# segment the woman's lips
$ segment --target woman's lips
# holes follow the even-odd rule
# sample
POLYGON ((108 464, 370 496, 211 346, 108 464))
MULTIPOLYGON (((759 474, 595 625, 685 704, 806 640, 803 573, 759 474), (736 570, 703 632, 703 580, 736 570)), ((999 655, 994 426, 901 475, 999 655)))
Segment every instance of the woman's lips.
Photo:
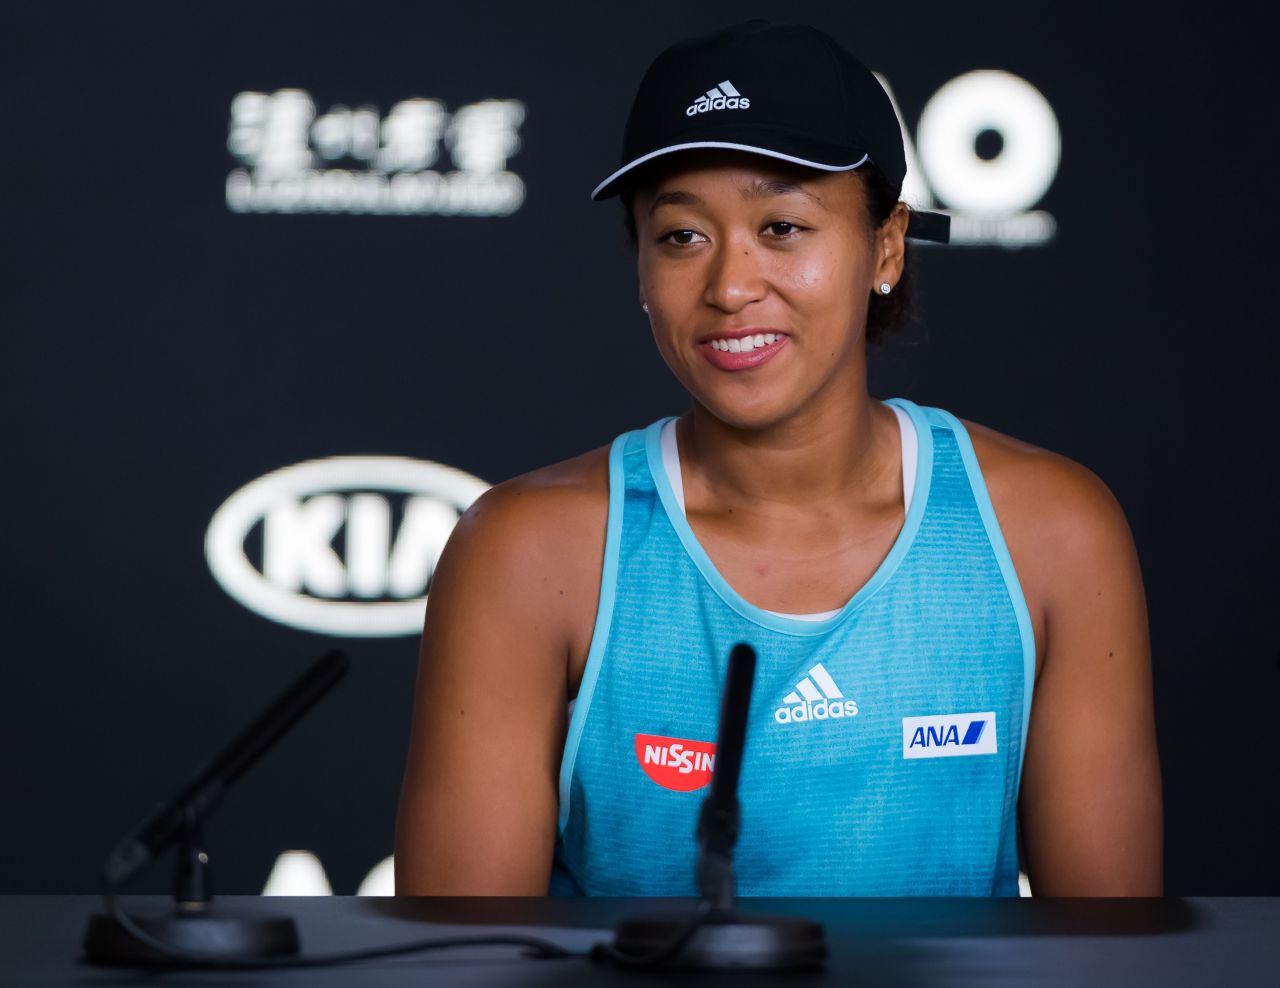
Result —
POLYGON ((786 346, 789 338, 784 334, 775 334, 771 333, 730 338, 720 337, 698 344, 698 349, 714 367, 727 371, 737 371, 757 367, 769 360, 786 346), (719 348, 726 344, 731 347, 737 347, 737 352, 719 348), (773 342, 766 341, 768 336, 774 337, 773 342), (750 349, 742 349, 749 341, 750 349))

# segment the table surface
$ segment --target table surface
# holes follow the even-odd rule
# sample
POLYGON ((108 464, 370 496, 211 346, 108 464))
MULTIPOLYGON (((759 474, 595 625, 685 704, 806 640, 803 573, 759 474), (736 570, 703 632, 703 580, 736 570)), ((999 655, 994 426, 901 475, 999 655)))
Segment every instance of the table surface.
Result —
MULTIPOLYGON (((363 985, 545 985, 754 984, 978 985, 1199 986, 1280 986, 1280 898, 1212 898, 1125 900, 982 899, 751 899, 740 902, 741 911, 809 917, 825 924, 831 953, 825 970, 807 975, 720 973, 681 974, 622 971, 595 965, 584 956, 557 960, 530 960, 511 947, 470 947, 336 967, 261 971, 169 971, 158 974, 84 964, 80 946, 87 917, 103 907, 95 896, 0 896, 0 985, 363 985)), ((295 917, 305 953, 355 949, 435 936, 507 932, 526 932, 584 953, 621 919, 654 911, 690 909, 690 900, 632 899, 381 898, 361 897, 271 898, 227 895, 214 903, 221 913, 271 911, 295 917)), ((168 907, 163 897, 141 896, 123 900, 130 914, 156 913, 168 907)))

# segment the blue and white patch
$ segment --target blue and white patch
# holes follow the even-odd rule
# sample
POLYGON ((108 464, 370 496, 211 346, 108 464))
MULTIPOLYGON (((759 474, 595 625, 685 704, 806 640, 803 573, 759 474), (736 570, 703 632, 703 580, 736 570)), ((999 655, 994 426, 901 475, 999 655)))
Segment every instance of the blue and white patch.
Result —
POLYGON ((996 716, 994 712, 980 712, 903 718, 903 755, 904 759, 948 757, 993 754, 997 753, 996 716))

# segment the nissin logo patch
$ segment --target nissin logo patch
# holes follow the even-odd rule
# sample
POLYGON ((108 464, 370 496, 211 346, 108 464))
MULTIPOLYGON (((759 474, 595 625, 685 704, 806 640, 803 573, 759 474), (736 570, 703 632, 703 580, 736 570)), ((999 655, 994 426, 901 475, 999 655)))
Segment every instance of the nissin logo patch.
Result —
POLYGON ((686 792, 697 790, 709 783, 714 766, 715 743, 642 734, 636 734, 635 739, 636 755, 642 769, 651 780, 669 790, 686 792))
POLYGON ((903 718, 903 757, 908 759, 997 754, 996 717, 995 712, 980 712, 903 718))

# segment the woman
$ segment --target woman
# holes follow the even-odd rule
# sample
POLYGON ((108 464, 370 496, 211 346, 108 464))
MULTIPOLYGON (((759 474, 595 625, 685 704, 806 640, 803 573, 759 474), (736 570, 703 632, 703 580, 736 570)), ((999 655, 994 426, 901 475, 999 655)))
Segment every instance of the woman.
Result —
POLYGON ((1133 542, 1121 509, 1098 477, 1067 459, 903 398, 881 403, 867 393, 865 344, 885 327, 905 290, 907 237, 944 239, 939 222, 898 202, 905 166, 900 129, 889 101, 869 71, 821 31, 753 22, 673 46, 657 58, 641 83, 626 129, 622 165, 592 196, 621 195, 638 253, 640 296, 662 357, 692 398, 692 409, 587 454, 495 486, 463 516, 440 561, 426 614, 413 732, 396 831, 397 891, 403 894, 692 894, 695 817, 711 772, 719 693, 729 646, 745 639, 760 653, 740 792, 739 889, 743 894, 1017 894, 1018 854, 1038 895, 1160 894, 1161 822, 1144 596, 1133 542))

